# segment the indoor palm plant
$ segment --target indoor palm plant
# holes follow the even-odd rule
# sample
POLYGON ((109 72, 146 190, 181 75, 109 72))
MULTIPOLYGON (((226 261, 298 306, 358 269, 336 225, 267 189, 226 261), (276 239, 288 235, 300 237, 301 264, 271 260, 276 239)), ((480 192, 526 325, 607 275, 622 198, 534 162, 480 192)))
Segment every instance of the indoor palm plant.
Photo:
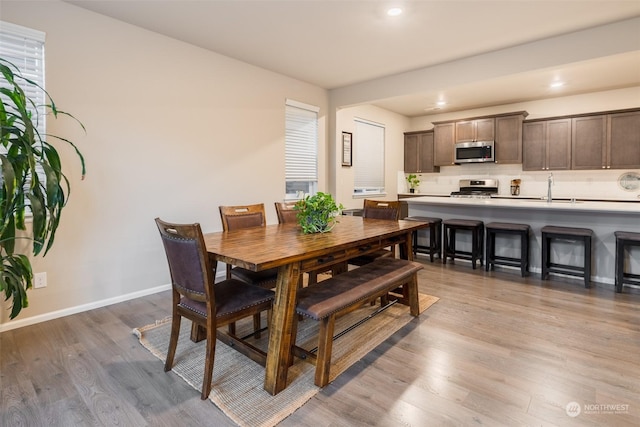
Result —
POLYGON ((6 300, 12 299, 11 319, 15 318, 28 303, 26 291, 32 286, 33 276, 30 259, 27 255, 15 252, 16 239, 30 239, 32 255, 46 254, 53 244, 63 208, 66 204, 70 190, 69 181, 63 173, 60 157, 56 149, 49 141, 56 140, 71 145, 80 159, 83 179, 85 174, 84 158, 73 142, 61 137, 49 134, 41 135, 37 128, 38 121, 42 119, 37 102, 26 96, 24 88, 34 86, 43 91, 46 100, 45 111, 55 118, 61 115, 71 117, 84 129, 81 123, 69 114, 57 109, 49 94, 36 84, 22 75, 17 67, 0 57, 0 97, 2 101, 0 109, 0 150, 1 172, 0 205, 0 291, 4 292, 6 300), (30 214, 32 219, 31 231, 27 231, 25 218, 30 214))
POLYGON ((319 192, 312 196, 308 195, 303 199, 298 201, 295 205, 294 209, 298 211, 297 216, 298 223, 301 227, 304 234, 317 233, 322 233, 330 231, 337 222, 337 218, 340 214, 343 208, 342 204, 337 205, 331 194, 319 192))

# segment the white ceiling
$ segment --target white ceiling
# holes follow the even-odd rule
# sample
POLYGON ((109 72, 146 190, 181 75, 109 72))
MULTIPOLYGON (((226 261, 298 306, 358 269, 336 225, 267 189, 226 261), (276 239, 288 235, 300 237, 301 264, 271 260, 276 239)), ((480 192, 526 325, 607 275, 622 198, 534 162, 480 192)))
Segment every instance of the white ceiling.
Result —
MULTIPOLYGON (((375 79, 613 22, 640 16, 640 0, 586 0, 421 0, 417 1, 387 0, 132 0, 66 0, 80 7, 285 75, 328 89, 335 89, 375 79), (393 5, 401 6, 405 13, 393 18, 386 16, 386 10, 393 5)), ((552 97, 556 94, 548 90, 548 83, 559 75, 570 83, 559 94, 566 95, 640 85, 640 50, 533 73, 527 73, 440 90, 436 93, 422 93, 376 101, 376 105, 411 117, 433 113, 436 100, 443 97, 458 110, 552 97)))

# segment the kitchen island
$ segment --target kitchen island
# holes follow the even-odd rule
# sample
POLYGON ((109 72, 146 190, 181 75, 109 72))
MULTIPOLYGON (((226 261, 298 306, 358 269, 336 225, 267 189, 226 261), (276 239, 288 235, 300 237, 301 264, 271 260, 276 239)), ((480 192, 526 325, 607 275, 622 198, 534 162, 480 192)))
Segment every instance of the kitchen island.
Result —
MULTIPOLYGON (((532 229, 530 248, 530 272, 541 273, 541 228, 548 225, 584 228, 592 229, 594 233, 592 244, 592 281, 614 285, 615 263, 615 231, 625 231, 640 232, 640 202, 624 201, 626 202, 571 200, 554 200, 550 203, 541 199, 493 198, 486 199, 427 196, 414 197, 401 199, 408 204, 408 215, 438 217, 443 219, 456 218, 481 220, 485 222, 509 222, 529 224, 532 229)), ((568 264, 580 265, 584 253, 582 245, 573 245, 560 242, 553 245, 552 261, 568 264)), ((496 254, 507 254, 519 250, 519 242, 509 237, 499 237, 496 242, 496 254)), ((635 273, 640 272, 640 254, 633 252, 630 268, 635 273)), ((461 235, 458 240, 460 245, 470 245, 470 240, 464 240, 467 236, 461 235)))

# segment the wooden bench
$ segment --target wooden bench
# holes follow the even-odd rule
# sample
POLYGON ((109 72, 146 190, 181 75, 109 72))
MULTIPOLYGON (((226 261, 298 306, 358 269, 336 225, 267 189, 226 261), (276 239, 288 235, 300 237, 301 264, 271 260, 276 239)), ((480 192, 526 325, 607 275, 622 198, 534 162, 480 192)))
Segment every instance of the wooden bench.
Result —
MULTIPOLYGON (((419 316, 417 277, 417 272, 423 268, 421 264, 405 260, 385 257, 376 259, 370 263, 299 290, 296 310, 298 314, 320 322, 319 330, 318 349, 315 358, 316 369, 315 374, 315 384, 320 387, 327 385, 329 381, 332 347, 335 319, 381 297, 400 286, 406 287, 411 316, 419 316)), ((293 328, 294 345, 297 328, 297 321, 293 328)), ((313 358, 313 355, 294 346, 295 350, 300 350, 313 358)))

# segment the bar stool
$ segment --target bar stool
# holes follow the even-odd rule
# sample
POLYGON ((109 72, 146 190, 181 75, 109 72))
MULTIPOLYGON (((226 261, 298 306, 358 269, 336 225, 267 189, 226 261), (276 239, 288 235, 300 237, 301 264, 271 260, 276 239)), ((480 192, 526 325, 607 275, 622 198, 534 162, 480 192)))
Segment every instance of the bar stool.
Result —
POLYGON ((590 229, 568 227, 546 226, 541 229, 542 233, 542 279, 547 280, 550 272, 560 273, 575 276, 583 276, 586 289, 590 287, 591 265, 591 244, 593 233, 590 229), (564 264, 551 263, 551 244, 554 239, 559 239, 572 242, 583 242, 584 246, 584 255, 583 266, 576 266, 564 264))
POLYGON ((486 256, 485 271, 495 270, 495 265, 515 266, 520 267, 522 277, 525 277, 529 270, 529 256, 530 226, 526 224, 508 223, 492 222, 486 225, 486 256), (513 257, 501 256, 495 255, 495 242, 497 234, 516 235, 520 236, 520 258, 513 257))
POLYGON ((615 274, 615 280, 616 292, 621 293, 624 284, 640 285, 640 274, 625 273, 624 269, 625 253, 625 249, 629 250, 632 246, 636 246, 640 247, 640 233, 619 231, 615 231, 614 234, 616 238, 615 274))
POLYGON ((451 257, 452 261, 456 258, 467 259, 471 259, 473 269, 476 269, 476 259, 483 265, 484 235, 484 222, 479 220, 455 219, 448 219, 443 221, 444 231, 444 246, 443 263, 446 264, 447 258, 451 257), (471 231, 472 240, 471 251, 464 251, 456 250, 456 231, 471 231))
POLYGON ((404 220, 425 222, 429 223, 429 246, 419 245, 418 242, 418 232, 424 230, 416 230, 413 234, 413 248, 414 256, 418 253, 429 254, 431 262, 434 262, 434 255, 436 255, 442 260, 442 253, 441 255, 442 246, 441 242, 442 238, 442 219, 438 218, 418 216, 405 217, 404 220))

